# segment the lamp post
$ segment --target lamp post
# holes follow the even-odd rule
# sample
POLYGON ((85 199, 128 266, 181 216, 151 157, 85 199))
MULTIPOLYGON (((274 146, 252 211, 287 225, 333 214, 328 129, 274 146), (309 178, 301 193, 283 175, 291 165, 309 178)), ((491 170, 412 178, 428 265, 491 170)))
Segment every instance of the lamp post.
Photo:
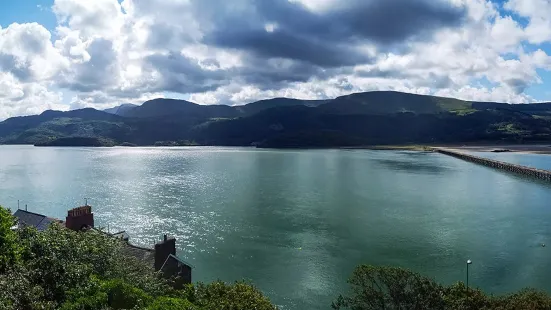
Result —
POLYGON ((467 276, 466 280, 467 278, 466 283, 467 287, 469 287, 469 265, 473 263, 472 262, 469 258, 466 263, 467 263, 467 276))

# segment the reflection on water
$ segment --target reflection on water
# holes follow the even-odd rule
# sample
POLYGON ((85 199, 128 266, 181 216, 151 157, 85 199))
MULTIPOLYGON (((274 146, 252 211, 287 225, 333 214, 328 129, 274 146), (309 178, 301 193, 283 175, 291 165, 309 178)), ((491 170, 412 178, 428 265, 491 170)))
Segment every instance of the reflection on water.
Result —
POLYGON ((375 160, 378 164, 383 165, 389 169, 394 170, 398 170, 406 172, 415 173, 443 173, 450 169, 447 167, 430 163, 421 162, 414 160, 416 159, 410 160, 386 159, 377 159, 375 160))
POLYGON ((550 247, 537 247, 539 243, 551 243, 550 209, 551 189, 550 185, 527 180, 436 153, 353 150, 348 151, 334 150, 287 151, 228 148, 39 148, 3 145, 0 149, 0 203, 13 208, 20 198, 31 210, 62 218, 68 209, 90 197, 99 225, 128 231, 133 242, 148 246, 167 232, 177 237, 180 255, 195 266, 194 278, 201 281, 250 279, 284 309, 329 309, 331 300, 346 289, 346 279, 357 264, 397 265, 412 268, 445 283, 464 280, 466 258, 473 259, 470 282, 490 292, 505 292, 528 286, 551 290, 551 272, 550 247))

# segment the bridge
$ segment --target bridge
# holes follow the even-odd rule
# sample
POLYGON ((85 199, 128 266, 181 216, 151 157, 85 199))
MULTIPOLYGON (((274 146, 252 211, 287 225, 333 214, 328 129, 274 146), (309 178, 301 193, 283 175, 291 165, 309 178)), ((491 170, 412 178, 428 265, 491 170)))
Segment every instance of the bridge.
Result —
POLYGON ((525 166, 508 163, 490 159, 484 158, 469 154, 457 151, 457 150, 445 148, 433 148, 436 152, 450 156, 478 164, 516 174, 530 177, 542 180, 551 182, 551 171, 543 170, 525 166))

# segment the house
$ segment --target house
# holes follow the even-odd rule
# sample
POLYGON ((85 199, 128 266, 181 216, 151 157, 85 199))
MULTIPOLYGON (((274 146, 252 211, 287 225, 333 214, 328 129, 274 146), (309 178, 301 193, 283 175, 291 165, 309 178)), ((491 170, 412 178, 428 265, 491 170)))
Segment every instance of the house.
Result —
POLYGON ((167 278, 174 278, 175 285, 180 287, 184 284, 191 283, 192 266, 176 256, 176 239, 164 235, 163 240, 155 244, 153 248, 149 248, 132 245, 129 241, 129 235, 124 231, 119 232, 112 234, 99 229, 94 229, 94 218, 91 206, 85 205, 68 211, 65 222, 36 213, 25 210, 18 209, 14 214, 17 219, 17 228, 32 226, 41 231, 45 230, 50 224, 54 223, 65 224, 66 228, 77 231, 82 231, 82 230, 99 232, 121 240, 124 244, 123 250, 126 255, 136 257, 152 267, 157 271, 167 278))
POLYGON ((62 221, 40 214, 32 212, 26 210, 18 209, 14 214, 14 216, 17 220, 17 228, 30 227, 35 227, 38 231, 42 231, 46 229, 51 223, 58 222, 58 223, 62 221))

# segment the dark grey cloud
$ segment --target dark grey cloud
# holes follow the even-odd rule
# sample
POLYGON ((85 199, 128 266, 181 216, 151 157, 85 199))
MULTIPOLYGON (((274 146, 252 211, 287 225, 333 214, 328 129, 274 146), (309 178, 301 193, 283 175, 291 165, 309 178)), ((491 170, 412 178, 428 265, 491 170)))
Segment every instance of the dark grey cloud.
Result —
POLYGON ((196 62, 176 52, 165 54, 154 54, 149 56, 145 59, 148 69, 152 69, 161 73, 162 78, 157 84, 149 86, 149 91, 169 91, 181 93, 196 93, 214 90, 223 85, 229 83, 229 78, 226 71, 222 70, 205 70, 196 62))
POLYGON ((71 72, 62 72, 61 77, 60 86, 68 88, 75 91, 84 92, 89 92, 100 89, 104 89, 116 84, 119 74, 119 69, 117 66, 117 55, 114 49, 112 41, 102 38, 98 38, 93 40, 87 50, 90 56, 90 60, 81 64, 73 65, 71 72))
POLYGON ((524 91, 528 86, 531 82, 531 81, 519 78, 512 78, 504 81, 515 93, 516 94, 520 94, 524 92, 524 91))
POLYGON ((417 87, 430 87, 434 89, 441 89, 451 87, 453 84, 453 82, 448 75, 441 73, 438 74, 433 72, 429 72, 427 76, 421 76, 413 72, 409 72, 402 70, 393 69, 387 70, 380 70, 379 68, 375 68, 371 70, 357 70, 356 74, 361 77, 372 78, 378 78, 395 79, 408 80, 412 86, 417 87))
POLYGON ((149 34, 146 41, 146 46, 154 49, 165 48, 171 49, 182 45, 188 43, 192 41, 192 37, 187 33, 181 29, 179 25, 171 25, 167 23, 162 22, 152 24, 149 29, 149 34))
POLYGON ((232 71, 232 76, 240 77, 245 84, 250 84, 255 85, 261 89, 279 89, 287 86, 292 83, 309 81, 314 78, 325 79, 338 74, 349 73, 352 69, 342 68, 324 68, 307 62, 285 59, 265 59, 258 57, 252 57, 248 59, 247 67, 232 71))
POLYGON ((312 37, 298 35, 283 29, 281 30, 277 29, 273 32, 268 32, 263 28, 258 30, 230 30, 217 32, 207 36, 206 43, 216 45, 220 47, 242 49, 250 51, 261 57, 270 58, 281 58, 297 60, 314 64, 325 67, 331 67, 346 66, 368 62, 369 58, 353 48, 346 46, 336 46, 312 37))
POLYGON ((284 58, 307 62, 325 67, 345 66, 368 63, 370 59, 357 46, 362 43, 372 43, 377 45, 379 49, 395 48, 409 40, 426 40, 437 30, 448 27, 459 27, 467 16, 464 8, 455 7, 448 3, 438 0, 350 0, 338 2, 336 7, 326 12, 313 12, 298 3, 285 0, 240 1, 236 8, 229 9, 235 2, 216 0, 202 0, 194 2, 198 14, 208 26, 206 30, 205 43, 222 47, 247 51, 266 58, 284 58), (265 24, 276 25, 273 31, 265 31, 265 24))
MULTIPOLYGON (((298 2, 286 0, 193 0, 190 7, 171 10, 169 11, 183 11, 192 18, 179 24, 156 15, 149 28, 146 46, 155 50, 173 51, 151 55, 144 58, 145 71, 158 72, 160 78, 146 79, 138 88, 142 92, 170 91, 180 93, 198 93, 215 90, 222 86, 235 85, 253 85, 262 90, 275 90, 285 88, 294 83, 307 82, 315 79, 324 80, 343 74, 353 74, 352 67, 359 64, 367 64, 375 62, 362 47, 366 44, 376 45, 378 51, 392 51, 398 54, 405 53, 409 42, 427 40, 439 29, 460 26, 465 18, 466 11, 441 0, 349 0, 335 1, 335 6, 323 12, 313 12, 298 2), (209 58, 198 62, 183 55, 179 52, 183 45, 198 44, 240 51, 244 55, 242 67, 223 69, 217 59, 209 58)), ((76 81, 70 87, 75 90, 88 91, 98 88, 106 80, 100 80, 113 64, 109 63, 112 46, 103 46, 105 54, 101 55, 88 51, 92 56, 89 66, 95 66, 95 72, 83 69, 78 71, 76 81)), ((379 72, 363 72, 363 74, 381 77, 399 77, 400 72, 379 72)), ((144 0, 135 2, 140 11, 155 10, 144 0)), ((342 80, 338 86, 344 89, 352 89, 350 82, 342 80)), ((438 85, 445 85, 445 80, 438 80, 438 85)))
POLYGON ((30 69, 30 65, 26 62, 22 62, 12 55, 0 52, 0 71, 9 72, 13 74, 17 79, 23 82, 28 82, 32 77, 32 72, 30 69))
POLYGON ((352 69, 344 68, 332 68, 328 69, 305 62, 287 59, 268 59, 252 56, 248 58, 246 65, 229 69, 221 69, 217 60, 207 59, 200 63, 176 52, 166 54, 156 54, 148 56, 145 60, 148 70, 154 70, 160 73, 161 80, 154 85, 148 85, 144 87, 144 91, 169 91, 183 93, 196 93, 215 90, 219 87, 233 83, 255 86, 262 90, 270 89, 274 90, 283 88, 297 82, 306 82, 314 78, 325 79, 340 73, 350 73, 352 69), (207 66, 213 68, 209 71, 201 66, 207 66))

